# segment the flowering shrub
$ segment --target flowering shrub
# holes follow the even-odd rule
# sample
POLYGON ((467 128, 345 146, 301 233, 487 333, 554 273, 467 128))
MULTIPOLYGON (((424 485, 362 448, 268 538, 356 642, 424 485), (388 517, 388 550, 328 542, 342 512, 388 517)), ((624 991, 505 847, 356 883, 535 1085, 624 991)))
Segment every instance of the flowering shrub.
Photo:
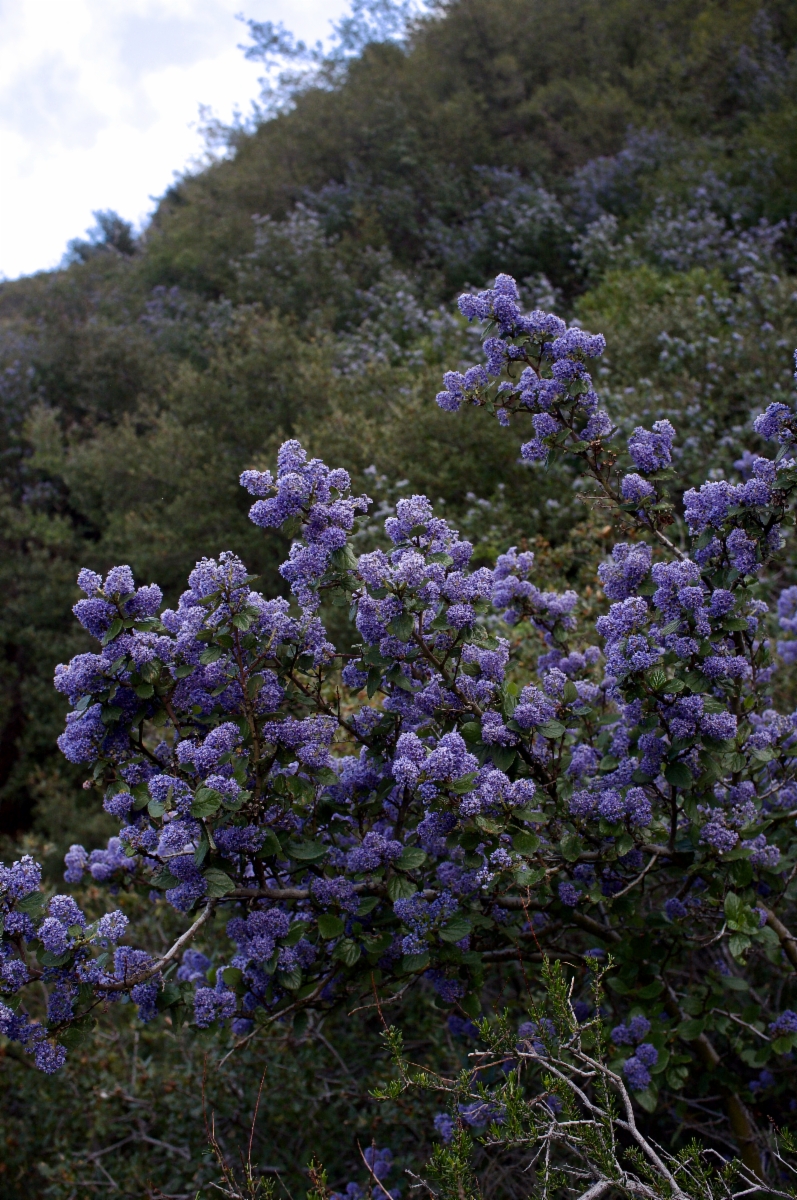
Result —
MULTIPOLYGON (((422 495, 400 500, 383 528, 390 547, 355 555, 351 544, 370 502, 352 494, 348 473, 308 458, 298 441, 283 444, 275 472, 244 471, 254 524, 295 538, 281 571, 295 600, 265 598, 232 553, 197 563, 176 608, 164 608, 158 586, 137 587, 129 567, 80 574, 76 617, 101 646, 56 669, 56 686, 73 704, 59 745, 122 826, 105 850, 70 849, 65 878, 149 892, 190 917, 184 934, 160 957, 116 942, 127 932, 121 912, 89 923, 68 895, 46 900, 30 859, 3 869, 2 1030, 53 1071, 97 1006, 127 995, 144 1021, 191 1006, 198 1029, 229 1021, 236 1039, 302 1008, 330 1006, 354 993, 401 990, 421 979, 448 1005, 476 1018, 485 976, 500 964, 556 957, 572 965, 577 988, 589 984, 588 961, 611 951, 614 1067, 643 1111, 685 1114, 706 1091, 722 1095, 727 1130, 750 1169, 761 1171, 759 1139, 749 1105, 753 1096, 783 1115, 793 1083, 792 1046, 796 1039, 794 905, 797 720, 772 708, 774 657, 765 592, 767 570, 781 549, 797 481, 795 412, 777 402, 755 422, 758 433, 779 443, 775 458, 751 457, 739 482, 714 481, 684 493, 682 518, 669 497, 675 429, 666 419, 633 431, 624 453, 588 373, 605 342, 544 312, 521 313, 512 278, 499 275, 494 289, 459 300, 463 315, 488 323, 485 365, 447 374, 437 404, 451 412, 465 403, 486 406, 504 424, 529 415, 533 434, 521 453, 532 464, 565 454, 583 468, 588 501, 611 510, 625 533, 599 571, 607 610, 590 626, 581 624, 579 595, 537 588, 532 553, 510 548, 493 567, 469 568, 472 549, 422 495), (360 642, 344 654, 330 642, 318 611, 323 600, 348 606, 360 642), (47 1020, 32 1016, 24 994, 34 980, 49 989, 47 1020), (190 945, 200 932, 208 957, 190 945)), ((783 633, 795 632, 793 587, 777 603, 783 633)))

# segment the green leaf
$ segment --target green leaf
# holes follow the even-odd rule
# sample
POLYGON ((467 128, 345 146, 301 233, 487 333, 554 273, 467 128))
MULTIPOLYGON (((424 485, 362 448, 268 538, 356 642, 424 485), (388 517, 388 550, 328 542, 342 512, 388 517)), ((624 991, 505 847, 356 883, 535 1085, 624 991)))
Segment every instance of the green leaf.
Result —
POLYGON ((725 898, 724 907, 725 914, 729 927, 733 930, 747 934, 756 933, 760 927, 759 914, 755 912, 734 893, 728 893, 725 898))
POLYGON ((223 972, 223 982, 229 987, 235 989, 243 980, 243 973, 240 968, 232 967, 226 967, 223 972))
POLYGON ((669 1068, 666 1076, 668 1085, 676 1091, 683 1087, 688 1077, 688 1067, 680 1065, 669 1068))
POLYGON ((572 862, 577 860, 583 850, 583 845, 580 838, 574 832, 568 831, 561 840, 560 845, 560 851, 566 860, 572 862))
POLYGON ((673 694, 684 690, 685 685, 682 679, 673 677, 665 684, 662 690, 664 694, 673 694))
POLYGON ((540 843, 540 839, 536 835, 526 831, 520 831, 513 836, 512 841, 513 848, 520 853, 524 855, 531 855, 536 851, 540 843))
POLYGON ((749 886, 753 878, 753 869, 749 860, 743 859, 735 860, 731 865, 731 876, 736 886, 743 888, 749 886))
POLYGON ((370 667, 368 674, 366 689, 368 698, 372 698, 382 683, 382 671, 376 667, 370 667))
POLYGON ((318 915, 317 922, 318 928, 320 935, 323 939, 329 939, 338 937, 344 932, 344 923, 341 918, 330 913, 323 913, 318 915))
POLYGON ((403 612, 391 620, 388 626, 388 631, 403 642, 409 641, 412 636, 414 628, 414 619, 411 613, 403 612))
POLYGON ((417 889, 415 885, 403 875, 392 875, 387 884, 387 892, 391 901, 408 898, 416 893, 417 889))
POLYGON ((276 835, 272 829, 267 829, 264 843, 259 852, 260 857, 267 857, 282 854, 282 847, 276 835))
POLYGON ((220 807, 222 798, 220 794, 209 788, 201 788, 197 790, 191 806, 191 814, 196 818, 201 819, 212 815, 216 813, 220 807))
POLYGON ((525 866, 521 866, 515 870, 515 878, 517 885, 523 888, 532 886, 545 876, 545 867, 536 867, 531 869, 525 866))
POLYGON ((734 933, 729 940, 729 947, 731 955, 736 959, 740 959, 749 948, 751 944, 749 937, 740 933, 734 933))
POLYGON ((334 551, 331 557, 331 561, 334 566, 340 570, 354 569, 357 565, 357 559, 351 546, 347 543, 346 545, 334 551))
POLYGON ((220 646, 211 646, 200 654, 200 663, 204 665, 210 665, 219 659, 223 652, 220 646))
POLYGON ((407 973, 423 971, 428 965, 431 957, 425 952, 420 954, 404 955, 401 964, 403 972, 407 973))
POLYGON ((493 818, 480 814, 475 819, 475 823, 478 828, 490 834, 500 834, 503 830, 503 826, 493 818))
POLYGON ((684 1040, 688 1041, 695 1040, 703 1033, 705 1026, 705 1019, 699 1018, 685 1020, 679 1025, 677 1031, 679 1036, 684 1040))
POLYGON ((361 946, 351 938, 344 938, 336 945, 332 958, 343 962, 345 966, 350 967, 354 965, 360 957, 362 952, 361 946))
POLYGON ((208 868, 203 872, 203 876, 206 881, 208 888, 207 895, 211 898, 217 898, 227 894, 235 889, 235 885, 232 879, 223 871, 217 868, 208 868))
POLYGON ((568 704, 573 703, 578 700, 579 694, 575 684, 572 681, 568 680, 564 686, 563 695, 563 701, 568 704))
POLYGON ((75 1021, 58 1035, 58 1042, 68 1049, 76 1049, 83 1045, 90 1038, 91 1034, 97 1023, 95 1017, 87 1016, 75 1021))
POLYGON ((468 935, 472 930, 471 922, 465 918, 455 916, 447 923, 445 927, 439 930, 439 936, 442 941, 449 943, 455 943, 468 935))
POLYGON ((161 1011, 165 1010, 181 1002, 182 998, 182 992, 179 986, 174 983, 168 982, 158 994, 156 1001, 158 1009, 161 1011))
POLYGON ((257 696, 264 685, 264 676, 257 674, 249 677, 246 686, 246 691, 249 698, 253 698, 257 696))
POLYGON ((463 997, 460 1002, 460 1006, 465 1013, 474 1020, 481 1016, 481 999, 476 993, 472 992, 463 997))
POLYGON ((606 981, 609 988, 617 994, 620 995, 627 995, 630 990, 627 984, 622 981, 618 976, 610 976, 606 981))
POLYGON ((724 988, 734 991, 745 991, 749 990, 749 985, 748 981, 738 976, 732 975, 721 976, 721 982, 724 988))
POLYGON ((664 772, 666 780, 673 786, 683 789, 691 789, 694 781, 692 774, 688 767, 684 763, 677 762, 668 765, 664 772))
POLYGON ((448 789, 456 794, 464 794, 472 791, 475 778, 476 778, 476 772, 472 772, 456 780, 452 783, 448 785, 448 789))
POLYGON ((294 858, 301 861, 315 861, 324 857, 328 851, 329 847, 321 843, 312 841, 298 842, 290 841, 287 846, 287 851, 290 857, 294 858))
POLYGON ((389 682, 405 691, 411 692, 414 690, 412 680, 399 669, 395 669, 388 673, 388 677, 389 682))
POLYGON ((61 954, 56 954, 49 951, 45 951, 37 956, 39 962, 46 967, 60 967, 71 961, 71 950, 61 954))
POLYGON ((278 979, 281 985, 287 990, 294 991, 301 985, 302 973, 300 967, 294 967, 290 972, 278 971, 278 979))
POLYGON ((628 853, 634 846, 634 839, 629 833, 623 833, 619 838, 616 844, 616 849, 618 857, 622 857, 628 853))
POLYGON ((560 722, 556 720, 552 720, 547 722, 539 728, 538 732, 545 738, 551 740, 556 740, 560 738, 565 734, 566 730, 565 726, 560 722))
POLYGON ((35 891, 30 893, 17 901, 15 905, 16 910, 31 916, 37 916, 45 906, 46 900, 45 894, 39 891, 35 891))
POLYGON ((653 1092, 651 1088, 647 1088, 633 1093, 634 1099, 643 1109, 649 1113, 653 1113, 657 1105, 657 1094, 653 1092))
POLYGON ((664 989, 663 984, 658 980, 654 980, 649 984, 637 990, 636 994, 639 998, 644 1000, 653 999, 660 995, 664 989))
POLYGON ((506 772, 510 769, 516 758, 516 751, 510 747, 491 746, 489 752, 490 758, 496 769, 506 772))
POLYGON ((122 619, 117 617, 113 621, 101 640, 101 644, 104 646, 109 644, 121 631, 123 627, 123 623, 122 619))
POLYGON ((307 926, 301 921, 294 921, 290 926, 288 933, 281 939, 284 945, 291 947, 297 944, 304 935, 307 926))
POLYGON ((426 853, 418 847, 411 847, 407 846, 403 850, 399 858, 393 864, 400 869, 405 870, 413 870, 423 865, 426 860, 426 853))
POLYGON ((778 1055, 787 1053, 791 1051, 794 1045, 795 1039, 795 1035, 791 1034, 778 1037, 773 1041, 772 1046, 773 1051, 778 1055))
POLYGON ((153 877, 150 883, 151 887, 161 890, 171 889, 179 885, 179 880, 166 869, 162 869, 157 875, 153 877))

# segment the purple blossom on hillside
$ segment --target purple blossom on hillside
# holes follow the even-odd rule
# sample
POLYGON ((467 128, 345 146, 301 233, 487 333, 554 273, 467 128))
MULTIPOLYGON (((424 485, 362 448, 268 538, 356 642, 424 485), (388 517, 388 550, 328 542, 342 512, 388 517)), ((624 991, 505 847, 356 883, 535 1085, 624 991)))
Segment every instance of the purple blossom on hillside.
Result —
POLYGON ((669 421, 665 419, 655 422, 649 432, 639 425, 628 440, 629 452, 638 469, 646 475, 668 466, 672 458, 671 452, 675 436, 675 429, 669 421))
POLYGON ((450 1144, 453 1138, 456 1127, 454 1120, 449 1114, 442 1113, 435 1115, 433 1122, 434 1127, 444 1144, 450 1144))
POLYGON ((628 1058, 623 1064, 623 1072, 630 1087, 634 1090, 641 1090, 647 1087, 651 1080, 651 1075, 646 1065, 635 1055, 628 1058))
POLYGON ((12 899, 20 899, 38 890, 41 882, 42 870, 40 865, 29 855, 25 855, 8 867, 0 863, 0 890, 12 899))
POLYGON ((53 1074, 60 1070, 66 1061, 67 1051, 63 1046, 54 1045, 49 1042, 42 1042, 35 1049, 34 1056, 37 1068, 47 1074, 53 1074))
POLYGON ((767 440, 776 440, 787 443, 793 439, 787 425, 793 416, 792 411, 784 404, 780 402, 774 402, 769 405, 764 413, 754 419, 754 430, 767 440))
POLYGON ((624 500, 642 505, 645 500, 655 496, 655 487, 649 482, 636 473, 625 475, 621 481, 621 494, 624 500))
MULTIPOLYGON (((81 574, 80 618, 107 643, 56 668, 56 687, 72 707, 60 745, 121 830, 102 848, 69 848, 65 878, 145 894, 181 933, 196 925, 194 945, 179 938, 164 966, 193 997, 197 1027, 231 1020, 236 1038, 307 1003, 321 1015, 333 1004, 341 1011, 371 972, 389 992, 416 976, 420 995, 447 1009, 479 1000, 482 972, 521 979, 517 951, 607 956, 584 948, 582 926, 620 930, 643 990, 666 956, 688 997, 717 956, 694 959, 723 926, 723 899, 733 885, 761 923, 789 852, 797 790, 789 775, 797 718, 774 710, 772 692, 768 608, 748 578, 771 560, 789 523, 789 468, 752 454, 730 481, 718 478, 684 493, 686 529, 676 523, 661 537, 645 515, 672 476, 674 429, 666 419, 632 432, 628 453, 602 442, 616 431, 588 375, 605 342, 542 311, 524 312, 514 279, 499 275, 493 288, 460 300, 467 318, 493 322, 481 364, 445 373, 441 407, 489 406, 503 424, 526 422, 525 457, 546 457, 549 442, 564 446, 566 478, 586 458, 600 505, 628 529, 583 595, 551 578, 590 575, 576 538, 571 562, 543 543, 536 583, 533 553, 513 546, 489 568, 481 533, 477 552, 422 494, 403 495, 376 527, 359 521, 367 499, 353 496, 350 475, 310 457, 295 439, 282 445, 275 472, 244 471, 254 524, 294 538, 281 572, 293 595, 268 599, 232 552, 198 561, 179 600, 163 612, 157 585, 137 588, 129 567, 81 574), (319 615, 321 597, 350 615, 354 627, 334 645, 319 615)), ((23 996, 39 969, 24 943, 39 949, 51 1022, 67 1024, 99 1001, 125 996, 151 1021, 172 992, 119 910, 90 923, 69 895, 39 900, 40 874, 31 859, 0 870, 3 927, 0 984, 15 1000, 0 1007, 0 1029, 27 1050, 46 1042, 46 1029, 26 1015, 23 996)), ((613 1029, 630 1089, 648 1087, 658 1066, 659 1027, 638 1013, 613 1029)), ((482 1129, 505 1116, 499 1100, 468 1098, 447 1123, 482 1129)), ((521 1056, 542 1057, 556 1030, 529 1021, 504 1071, 521 1056)), ((797 587, 777 604, 781 632, 797 639, 797 587)), ((377 1178, 390 1168, 390 1152, 370 1147, 367 1160, 377 1178)), ((695 446, 684 437, 684 466, 695 460, 695 446)), ((780 1009, 762 975, 765 1003, 780 1009)), ((773 1026, 789 1032, 790 1009, 773 1026)), ((687 480, 674 481, 675 504, 687 480)))
POLYGON ((665 902, 664 909, 668 920, 673 922, 684 918, 688 913, 688 909, 681 899, 675 897, 671 897, 665 902))
POLYGON ((619 542, 613 547, 611 559, 603 562, 597 571, 603 583, 606 596, 611 600, 624 600, 633 595, 650 570, 652 559, 650 547, 642 543, 634 545, 619 542))
POLYGON ((772 1022, 768 1026, 770 1035, 774 1037, 779 1037, 797 1034, 797 1013, 789 1009, 785 1010, 772 1022))

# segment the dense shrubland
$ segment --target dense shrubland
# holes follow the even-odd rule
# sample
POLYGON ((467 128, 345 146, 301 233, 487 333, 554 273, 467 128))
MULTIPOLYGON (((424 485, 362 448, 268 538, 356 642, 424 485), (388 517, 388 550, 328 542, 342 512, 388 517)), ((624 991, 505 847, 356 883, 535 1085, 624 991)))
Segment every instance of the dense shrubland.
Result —
MULTIPOLYGON (((100 572, 127 562, 138 582, 157 580, 173 610, 196 561, 231 550, 257 578, 258 592, 291 597, 279 568, 294 534, 269 525, 269 534, 249 521, 241 470, 271 470, 285 438, 296 438, 375 502, 352 531, 355 556, 391 547, 383 522, 419 492, 473 547, 471 567, 492 571, 511 545, 535 554, 533 582, 543 593, 581 593, 579 620, 593 625, 617 599, 600 569, 617 539, 643 543, 632 513, 589 503, 578 451, 547 446, 547 465, 520 455, 535 431, 466 403, 455 417, 434 403, 442 371, 483 361, 479 322, 468 323, 452 302, 506 270, 519 281, 519 304, 603 332, 604 354, 589 363, 601 404, 618 430, 610 445, 620 452, 636 427, 670 421, 676 436, 660 530, 680 553, 690 548, 685 492, 708 481, 743 486, 751 480, 751 454, 772 454, 753 419, 774 402, 793 404, 792 353, 797 343, 794 15, 789 5, 454 3, 412 27, 405 39, 330 58, 294 84, 294 96, 275 116, 226 133, 228 155, 178 183, 162 201, 150 227, 134 240, 111 213, 86 242, 74 242, 63 270, 1 286, 3 588, 0 813, 9 862, 31 851, 45 866, 45 887, 61 892, 64 852, 74 842, 96 851, 119 829, 85 772, 57 751, 67 698, 51 686, 55 665, 93 650, 71 613, 79 568, 100 572)), ((485 1070, 486 1099, 468 1077, 380 1102, 368 1094, 392 1074, 375 998, 357 998, 362 964, 343 962, 356 997, 264 1029, 219 1068, 232 1042, 226 1029, 195 1033, 191 998, 196 981, 153 1023, 142 1026, 118 1003, 96 1029, 74 1030, 67 1065, 50 1078, 10 1041, 3 1058, 4 1189, 21 1195, 22 1172, 36 1162, 41 1194, 67 1197, 111 1187, 108 1173, 125 1195, 192 1194, 219 1170, 209 1156, 202 1113, 203 1058, 207 1055, 207 1109, 231 1162, 248 1136, 264 1064, 268 1063, 254 1147, 261 1166, 275 1167, 293 1195, 308 1186, 304 1167, 314 1153, 328 1169, 331 1186, 369 1184, 358 1147, 391 1145, 396 1160, 386 1187, 436 1154, 440 1185, 470 1187, 473 1169, 487 1194, 527 1194, 517 1182, 516 1157, 530 1135, 556 1124, 557 1108, 529 1111, 495 1066, 485 1070), (484 1133, 490 1116, 508 1114, 468 1166, 468 1135, 484 1133), (77 1141, 64 1113, 77 1107, 88 1114, 85 1140, 77 1141)), ((532 869, 526 880, 536 911, 547 911, 551 945, 532 922, 534 949, 522 950, 530 911, 477 929, 484 974, 458 964, 465 991, 431 984, 411 963, 407 979, 424 978, 383 1011, 404 1032, 406 1054, 450 1081, 477 1048, 485 1065, 515 1057, 518 1020, 553 1020, 559 1048, 573 1039, 567 1007, 553 985, 550 1012, 542 1006, 539 951, 561 955, 588 997, 586 950, 602 946, 616 964, 603 983, 604 1032, 633 1020, 651 1021, 641 1044, 654 1046, 653 1086, 640 1089, 639 1125, 678 1155, 695 1132, 725 1156, 749 1145, 727 1131, 729 1094, 753 1122, 770 1171, 768 1123, 789 1124, 790 1052, 768 1027, 797 1005, 774 923, 754 927, 768 900, 779 896, 793 841, 779 810, 770 828, 718 823, 738 842, 725 851, 698 834, 677 859, 656 857, 641 903, 591 896, 599 879, 563 878, 578 858, 560 860, 548 894, 532 869), (676 955, 673 987, 684 1012, 663 1018, 659 971, 648 966, 664 953, 676 955), (645 941, 621 944, 572 918, 612 923, 646 919, 645 941), (723 1057, 718 1073, 699 1056, 700 1042, 675 1039, 678 1021, 703 1022, 700 1034, 723 1057), (753 863, 754 847, 728 860, 736 845, 766 835, 781 864, 753 863), (721 907, 730 923, 722 941, 706 952, 721 907), (705 900, 674 876, 707 884, 705 900), (705 974, 703 994, 682 981, 705 974)), ((125 885, 115 901, 156 958, 189 921, 125 885)), ((330 639, 341 654, 370 638, 324 587, 320 611, 330 639)), ((510 638, 515 664, 507 678, 522 689, 533 684, 534 624, 488 631, 510 638)), ((504 750, 482 737, 477 770, 507 770, 513 787, 526 776, 510 737, 504 750)), ((759 566, 768 596, 795 584, 791 542, 759 566)), ((107 911, 101 873, 70 888, 91 921, 107 911)), ((759 725, 738 746, 756 787, 774 760, 753 743, 759 725)), ((782 713, 795 707, 788 662, 767 683, 782 713)), ((586 855, 620 834, 575 820, 586 855)), ((629 859, 657 837, 624 815, 629 859)), ((388 857, 373 870, 431 891, 439 884, 393 870, 388 857)), ((729 619, 762 620, 761 635, 783 640, 776 612, 729 619)), ((205 929, 197 943, 216 966, 230 960, 205 929)), ((518 1061, 528 1082, 541 1044, 523 1043, 518 1061)), ((695 830, 706 829, 690 787, 681 810, 695 830)), ((770 710, 763 684, 751 688, 753 714, 770 710)), ((445 979, 453 973, 449 941, 436 942, 445 979)), ((269 30, 252 27, 254 52, 266 55, 269 30)), ((410 1077, 394 1038, 394 1078, 410 1077)), ((734 582, 754 607, 760 584, 734 582)))

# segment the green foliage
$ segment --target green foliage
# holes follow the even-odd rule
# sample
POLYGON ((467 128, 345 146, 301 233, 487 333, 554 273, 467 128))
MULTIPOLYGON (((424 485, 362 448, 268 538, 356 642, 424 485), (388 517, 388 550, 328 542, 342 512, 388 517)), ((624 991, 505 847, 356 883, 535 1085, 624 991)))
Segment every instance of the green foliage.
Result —
MULTIPOLYGON (((532 1020, 519 1038, 506 1012, 478 1024, 483 1048, 469 1055, 468 1069, 453 1077, 409 1064, 400 1032, 392 1026, 384 1035, 399 1081, 376 1092, 379 1099, 388 1099, 402 1093, 433 1093, 450 1113, 449 1129, 435 1149, 421 1178, 431 1193, 447 1200, 494 1194, 549 1200, 571 1197, 672 1197, 678 1200, 721 1200, 752 1193, 763 1196, 794 1197, 796 1174, 793 1137, 772 1138, 770 1152, 779 1169, 780 1182, 766 1187, 737 1157, 730 1160, 694 1140, 673 1153, 639 1123, 616 1062, 610 1061, 603 1019, 604 978, 612 963, 602 970, 592 963, 593 1018, 579 1023, 570 1002, 573 985, 563 964, 544 957, 538 990, 527 994, 527 1011, 532 1020)), ((656 1100, 639 1091, 634 1098, 643 1110, 653 1111, 656 1100)), ((656 1070, 665 1070, 670 1057, 662 1052, 656 1070)))

